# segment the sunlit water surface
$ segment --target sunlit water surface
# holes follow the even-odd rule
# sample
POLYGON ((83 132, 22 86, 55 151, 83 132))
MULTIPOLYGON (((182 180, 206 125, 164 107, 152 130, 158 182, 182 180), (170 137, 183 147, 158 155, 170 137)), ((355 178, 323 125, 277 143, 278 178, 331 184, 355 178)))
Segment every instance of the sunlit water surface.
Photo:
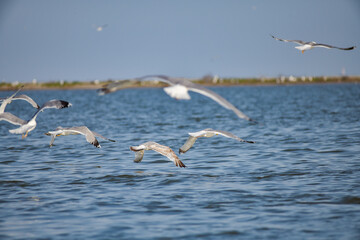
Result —
MULTIPOLYGON (((260 87, 218 87, 213 89, 259 123, 255 124, 237 118, 235 114, 202 95, 191 93, 192 101, 177 101, 167 96, 162 89, 128 89, 104 96, 98 96, 94 90, 34 91, 23 91, 41 104, 50 99, 63 99, 71 102, 74 107, 60 110, 48 109, 38 115, 38 127, 23 141, 20 135, 11 135, 8 130, 16 127, 4 121, 0 123, 0 238, 7 239, 249 239, 360 239, 360 84, 334 84, 329 85, 274 86, 260 87), (177 152, 188 137, 187 133, 204 129, 213 128, 232 132, 242 138, 257 142, 253 144, 242 143, 219 136, 207 139, 199 139, 187 153, 179 156, 188 168, 182 169, 178 168, 164 157, 152 151, 147 151, 141 163, 133 163, 134 154, 128 148, 151 140, 169 146, 177 152), (83 136, 69 136, 56 138, 54 147, 49 148, 50 137, 43 134, 60 126, 66 127, 85 125, 92 130, 117 141, 114 143, 99 139, 102 148, 98 149, 87 143, 83 136)), ((30 105, 21 101, 13 101, 6 110, 27 120, 35 111, 30 105)), ((0 96, 9 96, 12 92, 0 92, 0 96)))

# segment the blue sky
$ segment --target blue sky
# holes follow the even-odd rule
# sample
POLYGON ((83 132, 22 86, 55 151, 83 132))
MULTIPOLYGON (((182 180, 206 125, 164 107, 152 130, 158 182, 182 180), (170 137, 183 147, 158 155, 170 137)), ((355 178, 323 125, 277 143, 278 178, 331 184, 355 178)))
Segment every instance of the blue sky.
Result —
POLYGON ((116 79, 122 79, 152 74, 164 74, 176 77, 201 77, 207 74, 219 75, 221 77, 275 77, 281 74, 299 76, 340 75, 343 67, 348 75, 360 75, 360 0, 309 0, 297 1, 285 0, 281 1, 253 0, 244 1, 234 0, 149 0, 105 1, 66 0, 61 1, 45 0, 1 0, 0 5, 0 81, 11 82, 15 81, 28 82, 35 78, 39 81, 52 81, 57 80, 80 81, 116 79), (302 53, 294 48, 296 44, 279 42, 271 38, 269 34, 284 38, 320 42, 342 47, 358 46, 352 51, 318 48, 302 53), (97 31, 95 26, 109 24, 101 31, 97 31))

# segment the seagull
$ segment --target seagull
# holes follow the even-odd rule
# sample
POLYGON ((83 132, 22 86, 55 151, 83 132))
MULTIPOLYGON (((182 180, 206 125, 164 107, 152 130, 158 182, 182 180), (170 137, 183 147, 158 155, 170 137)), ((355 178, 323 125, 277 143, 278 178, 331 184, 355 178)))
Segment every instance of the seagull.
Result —
POLYGON ((22 137, 22 138, 26 138, 29 132, 35 129, 36 125, 37 125, 36 120, 38 114, 44 110, 48 108, 54 108, 58 109, 67 108, 71 106, 72 106, 72 104, 66 101, 60 100, 50 100, 42 105, 36 112, 31 119, 26 122, 26 123, 21 125, 19 128, 15 129, 9 130, 10 133, 17 134, 23 134, 22 137))
POLYGON ((141 162, 143 158, 145 149, 146 150, 153 150, 168 158, 170 160, 177 166, 181 168, 185 168, 186 167, 181 161, 171 148, 167 146, 161 145, 155 142, 150 141, 142 144, 138 146, 131 146, 130 149, 131 150, 135 152, 135 157, 134 162, 141 162))
POLYGON ((329 49, 334 48, 342 50, 352 50, 356 48, 356 46, 349 47, 347 48, 343 48, 329 45, 325 44, 317 43, 313 41, 309 42, 305 42, 300 40, 290 40, 282 39, 275 37, 272 34, 271 37, 277 40, 285 42, 293 42, 298 44, 302 46, 296 46, 295 48, 299 50, 303 53, 305 52, 303 51, 309 50, 315 47, 321 47, 329 49))
POLYGON ((100 26, 94 25, 92 26, 95 27, 96 31, 100 32, 101 31, 106 27, 109 25, 107 24, 105 24, 100 26))
POLYGON ((248 141, 244 140, 229 132, 218 130, 214 130, 210 128, 208 128, 197 132, 189 133, 190 136, 189 137, 183 146, 179 149, 179 153, 181 154, 187 152, 193 145, 199 137, 205 137, 209 138, 214 136, 217 135, 221 135, 225 137, 234 139, 240 142, 254 143, 256 143, 252 141, 248 141))
POLYGON ((114 82, 107 84, 102 88, 97 90, 98 94, 99 95, 103 95, 111 93, 122 89, 129 88, 133 87, 140 83, 140 81, 138 81, 135 79, 131 79, 129 80, 122 80, 114 82))
POLYGON ((61 136, 74 135, 78 135, 80 134, 85 136, 87 141, 93 145, 98 148, 102 148, 101 147, 96 137, 99 137, 112 142, 115 142, 115 140, 112 140, 105 137, 95 132, 90 130, 85 126, 71 127, 67 128, 63 128, 59 126, 60 127, 57 127, 55 131, 50 131, 44 134, 52 137, 50 142, 50 146, 51 148, 56 137, 61 136))
MULTIPOLYGON (((164 90, 169 96, 178 100, 190 100, 191 98, 187 91, 196 92, 210 98, 225 108, 231 110, 240 118, 250 121, 255 121, 243 113, 233 105, 225 99, 216 93, 200 85, 194 83, 189 80, 181 78, 176 78, 170 77, 163 75, 149 75, 143 77, 137 78, 134 82, 144 80, 150 80, 163 82, 171 86, 165 87, 164 90)), ((97 90, 99 91, 99 95, 103 95, 107 93, 116 91, 127 87, 128 82, 123 82, 126 80, 118 82, 112 83, 110 87, 105 86, 104 88, 97 90)))

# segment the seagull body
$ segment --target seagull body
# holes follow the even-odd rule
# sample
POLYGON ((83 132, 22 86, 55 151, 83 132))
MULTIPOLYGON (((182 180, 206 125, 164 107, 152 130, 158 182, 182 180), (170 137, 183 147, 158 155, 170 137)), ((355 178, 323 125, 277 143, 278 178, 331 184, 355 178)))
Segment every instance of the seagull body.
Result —
MULTIPOLYGON (((223 107, 234 112, 238 117, 250 121, 254 121, 243 113, 233 105, 225 99, 216 93, 200 85, 194 83, 189 80, 181 78, 174 78, 163 75, 148 75, 150 76, 145 76, 137 79, 137 81, 146 80, 160 81, 171 86, 165 87, 164 90, 169 96, 178 100, 187 100, 191 99, 190 94, 189 96, 188 91, 192 91, 203 95, 213 100, 219 104, 223 107)), ((99 90, 99 96, 107 93, 112 92, 125 88, 128 83, 123 81, 112 83, 111 86, 107 87, 106 86, 102 89, 99 90)))
POLYGON ((275 37, 271 35, 271 37, 279 41, 288 42, 293 42, 298 44, 301 46, 296 46, 295 48, 299 50, 303 53, 305 52, 303 51, 309 50, 315 47, 321 47, 329 49, 334 48, 342 50, 352 50, 356 48, 356 46, 348 47, 349 48, 344 48, 333 46, 326 44, 317 43, 313 41, 309 42, 305 42, 300 40, 290 40, 282 39, 275 37))
POLYGON ((51 148, 56 137, 61 136, 76 135, 80 135, 78 134, 84 135, 87 141, 88 142, 98 148, 102 148, 101 147, 96 137, 98 137, 114 142, 116 141, 107 138, 97 133, 90 130, 85 126, 80 126, 76 127, 71 127, 67 128, 57 127, 55 131, 50 131, 44 134, 52 137, 50 142, 50 146, 51 148))
POLYGON ((181 154, 186 152, 191 148, 198 138, 203 137, 209 138, 214 136, 217 135, 221 135, 225 137, 234 139, 240 142, 255 143, 252 141, 248 141, 244 140, 229 132, 217 130, 214 130, 210 128, 196 132, 190 133, 188 134, 190 135, 189 137, 183 146, 179 149, 179 153, 181 154))
POLYGON ((37 125, 36 120, 38 114, 44 110, 50 108, 54 108, 59 109, 66 108, 72 106, 72 104, 68 102, 60 100, 50 100, 42 105, 36 112, 30 120, 25 123, 27 124, 22 124, 19 128, 15 129, 9 130, 10 133, 17 134, 23 134, 22 138, 26 138, 29 132, 35 129, 36 125, 37 125))
POLYGON ((146 150, 153 150, 168 158, 170 160, 177 166, 182 167, 186 167, 181 161, 171 148, 167 146, 161 145, 155 142, 147 142, 138 146, 131 146, 130 149, 131 150, 135 152, 135 157, 134 162, 141 162, 143 158, 145 149, 146 150))

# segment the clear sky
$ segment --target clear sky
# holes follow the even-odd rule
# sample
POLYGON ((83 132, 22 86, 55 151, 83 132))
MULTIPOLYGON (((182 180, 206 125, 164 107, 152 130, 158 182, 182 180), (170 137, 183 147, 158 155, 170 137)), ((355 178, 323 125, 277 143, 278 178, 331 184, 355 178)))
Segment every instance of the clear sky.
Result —
POLYGON ((342 69, 346 70, 346 75, 360 75, 360 0, 305 0, 299 1, 285 0, 281 1, 257 0, 124 0, 114 1, 110 0, 0 0, 0 81, 11 82, 15 81, 28 82, 35 78, 39 81, 52 81, 57 80, 82 81, 132 78, 150 74, 164 74, 175 77, 187 77, 194 78, 209 74, 225 77, 275 77, 281 74, 298 76, 341 75, 342 69), (294 48, 297 44, 280 42, 271 38, 269 33, 281 38, 320 42, 341 47, 358 46, 354 51, 318 48, 302 53, 294 48), (107 25, 102 31, 97 31, 96 26, 107 25))

